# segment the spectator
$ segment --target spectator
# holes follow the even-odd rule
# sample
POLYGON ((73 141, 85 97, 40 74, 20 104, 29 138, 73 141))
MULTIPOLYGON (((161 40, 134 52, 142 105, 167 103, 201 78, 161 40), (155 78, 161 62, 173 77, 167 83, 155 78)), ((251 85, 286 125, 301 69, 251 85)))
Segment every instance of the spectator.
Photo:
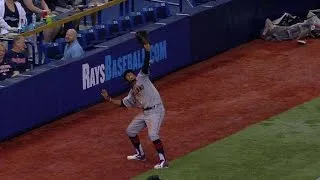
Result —
POLYGON ((52 11, 54 11, 57 6, 65 9, 72 9, 72 8, 74 4, 74 2, 73 4, 74 0, 70 1, 62 0, 45 0, 45 1, 51 10, 52 11))
POLYGON ((19 24, 20 20, 23 20, 24 24, 26 21, 26 13, 24 9, 21 5, 20 3, 15 0, 0 0, 0 24, 1 32, 0 34, 5 34, 9 32, 7 31, 17 31, 18 29, 19 24))
POLYGON ((71 9, 72 8, 74 4, 73 5, 73 1, 70 1, 70 2, 67 0, 55 0, 55 5, 63 8, 71 9))
POLYGON ((69 5, 72 5, 70 6, 74 7, 79 4, 80 4, 80 2, 76 2, 76 0, 68 0, 64 1, 69 5))
POLYGON ((40 19, 41 15, 43 11, 47 11, 49 15, 50 12, 51 14, 51 11, 48 6, 45 0, 21 0, 21 3, 24 8, 25 9, 27 18, 29 23, 33 22, 32 21, 32 15, 34 12, 37 16, 37 19, 40 19))
MULTIPOLYGON (((80 3, 83 3, 89 6, 89 7, 93 6, 97 6, 98 4, 97 0, 81 0, 82 2, 80 3)), ((97 24, 98 13, 96 12, 94 13, 93 13, 90 15, 91 19, 91 25, 93 26, 97 24)), ((74 21, 74 27, 78 29, 79 31, 79 27, 80 25, 81 19, 74 21)), ((74 1, 73 4, 77 4, 80 2, 78 1, 74 1)))
MULTIPOLYGON (((96 23, 97 25, 97 21, 98 13, 97 12, 92 14, 91 15, 91 23, 93 27, 96 23)), ((86 0, 86 3, 90 6, 88 7, 93 6, 97 6, 99 4, 98 0, 86 0)))
POLYGON ((64 57, 61 59, 64 60, 71 59, 80 57, 84 55, 84 53, 83 49, 79 43, 78 44, 77 37, 77 33, 75 29, 69 29, 66 34, 65 38, 67 43, 65 47, 64 53, 64 57))
POLYGON ((0 81, 1 81, 5 79, 16 75, 20 73, 19 72, 15 70, 13 63, 4 58, 6 50, 5 45, 1 43, 0 44, 0 81))
MULTIPOLYGON (((32 15, 34 12, 37 16, 37 19, 40 19, 41 16, 43 11, 47 11, 49 16, 51 13, 51 11, 45 1, 46 0, 22 0, 23 3, 22 4, 25 9, 27 18, 29 23, 33 22, 32 21, 32 15)), ((56 37, 59 32, 61 28, 60 26, 54 28, 48 29, 43 32, 44 37, 44 41, 48 43, 49 42, 50 42, 56 37)))
POLYGON ((56 9, 56 5, 54 1, 55 0, 45 0, 46 3, 48 7, 51 11, 54 11, 56 9))
POLYGON ((30 68, 30 64, 28 60, 28 54, 26 50, 26 46, 25 39, 23 36, 18 36, 14 38, 13 43, 13 48, 6 53, 5 58, 6 58, 13 63, 17 71, 18 71, 21 73, 27 71, 29 71, 30 68))

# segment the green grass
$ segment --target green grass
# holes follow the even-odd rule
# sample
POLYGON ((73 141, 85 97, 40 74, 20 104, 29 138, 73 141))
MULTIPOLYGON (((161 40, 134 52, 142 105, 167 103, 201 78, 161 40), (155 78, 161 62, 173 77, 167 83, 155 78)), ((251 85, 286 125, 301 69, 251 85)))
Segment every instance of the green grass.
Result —
POLYGON ((159 175, 163 180, 199 180, 224 179, 247 180, 251 179, 258 180, 315 180, 320 176, 320 100, 319 98, 312 101, 292 109, 291 110, 262 122, 251 126, 231 136, 185 156, 170 162, 170 168, 162 170, 152 170, 135 178, 138 180, 146 180, 148 176, 155 174, 159 175))

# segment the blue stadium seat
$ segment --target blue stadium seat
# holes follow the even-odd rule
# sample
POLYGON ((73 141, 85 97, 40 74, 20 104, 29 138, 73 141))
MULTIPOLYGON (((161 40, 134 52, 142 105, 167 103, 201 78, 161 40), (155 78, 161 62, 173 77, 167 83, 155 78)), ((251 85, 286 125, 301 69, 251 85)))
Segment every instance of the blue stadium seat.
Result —
POLYGON ((58 60, 62 58, 63 57, 63 53, 60 49, 58 43, 48 43, 43 45, 44 49, 45 59, 45 63, 48 63, 54 60, 58 60))
POLYGON ((106 26, 107 25, 101 24, 97 25, 96 24, 93 28, 95 32, 95 37, 96 41, 95 39, 94 44, 96 44, 104 42, 106 39, 107 41, 108 36, 109 32, 108 34, 108 30, 106 26))
POLYGON ((120 26, 122 30, 122 31, 126 32, 126 33, 131 31, 134 27, 133 25, 132 18, 129 16, 123 16, 125 17, 120 17, 118 21, 120 26))
POLYGON ((154 8, 152 7, 148 7, 150 8, 144 8, 142 9, 142 13, 146 22, 148 23, 151 22, 156 22, 157 20, 156 14, 154 8))
POLYGON ((132 20, 133 24, 133 26, 139 28, 137 27, 141 27, 145 25, 146 24, 143 14, 140 12, 132 12, 131 15, 132 20))
POLYGON ((156 6, 154 7, 157 19, 158 18, 163 19, 168 17, 171 16, 168 6, 164 3, 159 3, 161 4, 156 4, 156 6))
POLYGON ((77 39, 80 45, 81 45, 83 49, 89 48, 89 44, 88 46, 87 43, 86 39, 84 35, 80 33, 78 33, 78 35, 77 39))
POLYGON ((91 28, 86 30, 85 31, 85 35, 86 39, 89 44, 95 44, 96 38, 96 34, 95 29, 91 28))
POLYGON ((123 32, 119 23, 118 20, 114 20, 110 21, 110 19, 107 23, 107 28, 110 35, 114 37, 117 36, 124 34, 126 32, 123 32))
POLYGON ((54 41, 57 43, 58 43, 59 48, 62 53, 63 53, 66 45, 66 41, 65 38, 59 38, 54 41))
POLYGON ((95 36, 94 31, 93 29, 89 29, 87 30, 83 30, 79 31, 77 39, 79 43, 82 47, 85 50, 89 50, 94 47, 93 41, 95 40, 95 36))

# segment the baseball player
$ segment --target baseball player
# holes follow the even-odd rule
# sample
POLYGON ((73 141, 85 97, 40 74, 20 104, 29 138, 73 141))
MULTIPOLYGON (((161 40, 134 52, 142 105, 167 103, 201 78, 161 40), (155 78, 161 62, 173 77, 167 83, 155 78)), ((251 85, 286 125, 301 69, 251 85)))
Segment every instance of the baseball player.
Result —
POLYGON ((130 139, 136 151, 136 154, 128 156, 127 157, 128 160, 134 160, 145 161, 146 157, 140 142, 138 134, 141 130, 147 127, 150 140, 153 141, 155 148, 158 153, 160 159, 159 163, 154 166, 155 170, 156 169, 168 168, 168 164, 165 155, 163 145, 160 139, 159 134, 160 127, 164 119, 165 113, 165 109, 163 105, 162 100, 159 93, 152 83, 149 78, 150 52, 150 44, 148 40, 147 35, 145 31, 138 31, 136 35, 137 40, 142 44, 145 50, 145 57, 143 66, 139 73, 135 75, 133 70, 129 70, 125 71, 123 75, 126 81, 130 83, 131 88, 128 94, 124 99, 120 100, 113 99, 108 95, 107 91, 103 89, 101 93, 105 100, 113 104, 117 105, 121 107, 134 108, 141 108, 143 111, 134 118, 129 125, 126 132, 130 139))

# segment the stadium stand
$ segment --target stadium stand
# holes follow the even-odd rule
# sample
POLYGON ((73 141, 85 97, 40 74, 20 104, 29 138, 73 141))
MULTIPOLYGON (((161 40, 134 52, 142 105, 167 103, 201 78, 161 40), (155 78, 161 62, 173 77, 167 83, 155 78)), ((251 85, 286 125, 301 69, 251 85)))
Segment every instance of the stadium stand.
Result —
POLYGON ((122 30, 122 31, 127 33, 133 30, 134 26, 133 25, 132 17, 130 16, 121 16, 118 21, 120 26, 121 26, 122 30))
MULTIPOLYGON (((169 17, 171 16, 170 9, 166 3, 156 3, 153 7, 142 8, 141 10, 134 12, 127 16, 121 16, 117 19, 109 20, 105 23, 95 25, 86 29, 80 30, 78 33, 78 37, 77 39, 79 43, 83 48, 87 52, 94 49, 96 44, 99 48, 99 44, 130 32, 147 25, 169 17)), ((63 38, 59 38, 53 43, 48 43, 43 46, 45 54, 45 64, 58 59, 63 56, 64 48, 66 43, 63 38)))
POLYGON ((61 48, 60 48, 58 43, 54 42, 52 43, 48 43, 44 45, 45 62, 46 63, 48 63, 54 60, 60 60, 63 56, 63 52, 61 48))
POLYGON ((60 51, 63 52, 66 44, 66 42, 65 38, 59 38, 54 41, 57 43, 58 43, 60 51))
POLYGON ((95 44, 98 44, 104 42, 106 39, 107 41, 108 34, 107 29, 105 25, 100 25, 100 24, 98 25, 94 25, 96 26, 92 27, 94 31, 95 39, 96 40, 92 42, 95 44))

